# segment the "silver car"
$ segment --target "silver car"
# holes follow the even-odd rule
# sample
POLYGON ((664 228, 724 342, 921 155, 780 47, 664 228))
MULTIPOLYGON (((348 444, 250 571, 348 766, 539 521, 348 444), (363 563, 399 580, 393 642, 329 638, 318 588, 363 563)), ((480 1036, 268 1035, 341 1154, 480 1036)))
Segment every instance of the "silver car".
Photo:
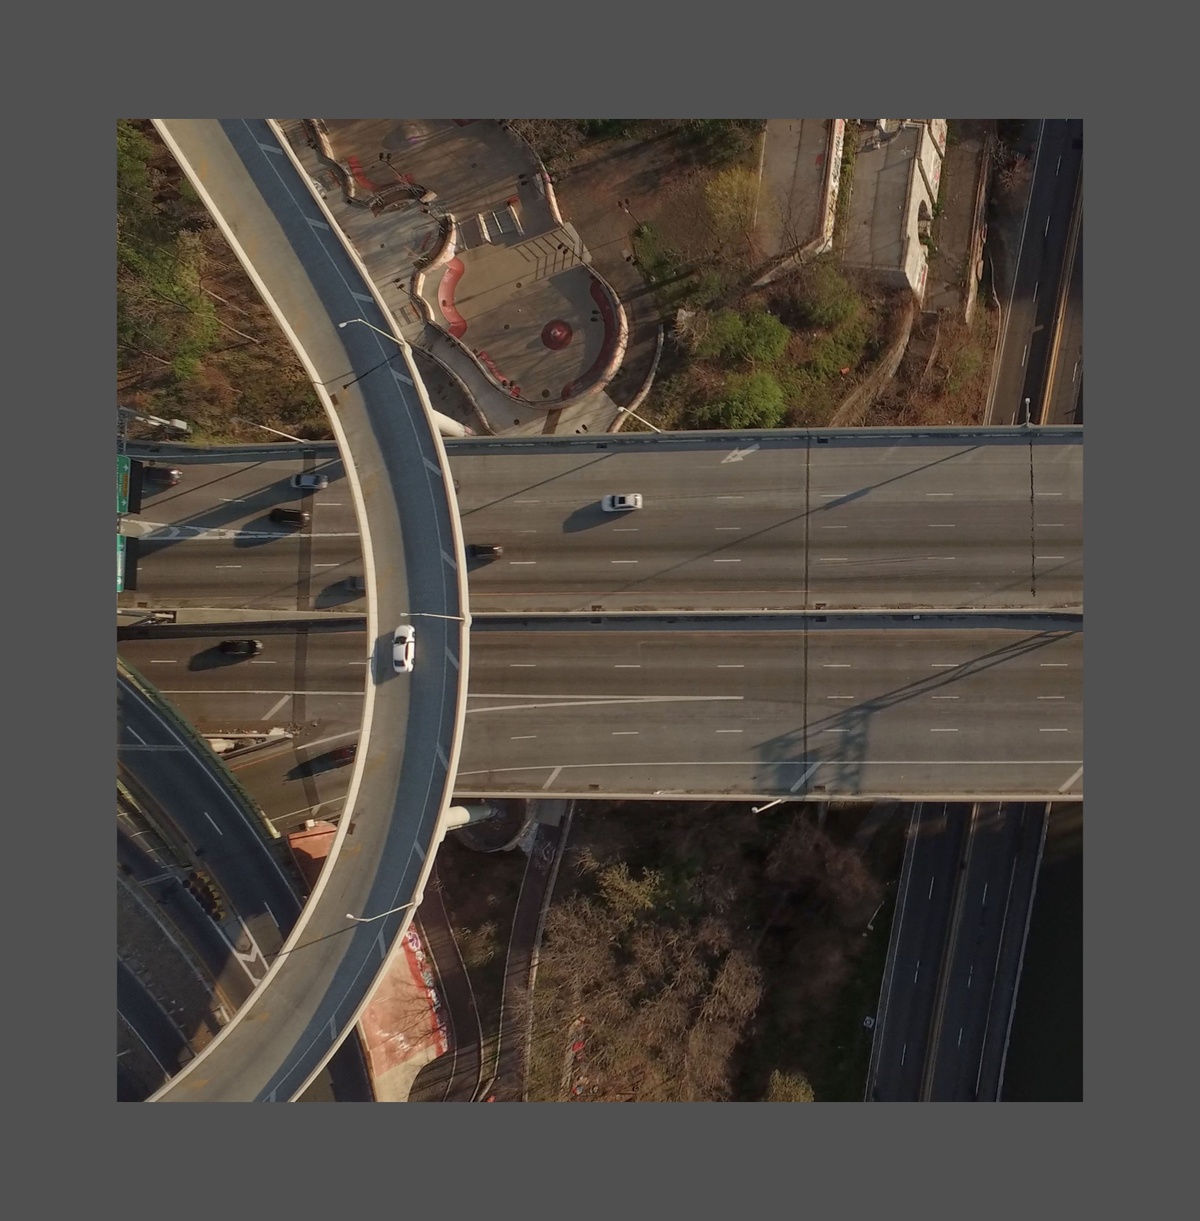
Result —
POLYGON ((291 481, 293 487, 300 490, 309 491, 320 491, 328 487, 329 480, 326 475, 313 472, 308 472, 294 475, 291 481))
POLYGON ((395 631, 393 641, 393 665, 396 673, 403 673, 410 672, 414 669, 415 646, 415 628, 410 624, 405 624, 398 627, 395 631))

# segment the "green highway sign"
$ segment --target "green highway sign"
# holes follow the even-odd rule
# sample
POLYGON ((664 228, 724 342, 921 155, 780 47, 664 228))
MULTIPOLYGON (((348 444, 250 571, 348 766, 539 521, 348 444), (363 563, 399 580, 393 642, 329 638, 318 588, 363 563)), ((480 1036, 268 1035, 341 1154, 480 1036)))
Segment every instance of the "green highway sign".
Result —
POLYGON ((128 499, 131 461, 127 456, 117 455, 117 514, 128 512, 128 499))

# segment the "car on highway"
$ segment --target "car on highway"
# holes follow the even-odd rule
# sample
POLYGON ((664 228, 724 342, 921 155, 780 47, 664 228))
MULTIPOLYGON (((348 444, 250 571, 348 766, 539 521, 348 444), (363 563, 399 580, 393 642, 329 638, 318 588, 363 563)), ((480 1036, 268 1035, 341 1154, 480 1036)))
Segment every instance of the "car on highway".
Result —
POLYGON ((326 475, 314 472, 304 472, 293 476, 291 483, 292 487, 305 491, 320 491, 328 487, 329 480, 326 475))
POLYGON ((150 465, 144 467, 144 478, 152 484, 169 487, 174 487, 179 483, 182 477, 182 471, 176 468, 167 468, 150 465))
POLYGON ((343 586, 348 592, 355 593, 363 593, 366 589, 366 584, 365 577, 361 575, 351 575, 343 579, 343 586))
POLYGON ((328 753, 327 758, 330 764, 338 766, 348 764, 355 760, 357 752, 357 743, 352 743, 332 750, 328 753))
POLYGON ((468 558, 481 559, 492 559, 501 557, 504 552, 503 546, 496 544, 468 544, 467 549, 468 558))
POLYGON ((643 494, 633 493, 631 494, 610 494, 603 497, 600 504, 604 512, 620 512, 640 509, 643 505, 643 494))
POLYGON ((303 526, 310 518, 310 514, 306 511, 281 507, 275 507, 270 514, 270 520, 277 523, 296 526, 303 526))
POLYGON ((415 646, 415 628, 410 624, 405 624, 398 627, 395 631, 393 641, 393 665, 396 673, 410 672, 414 669, 415 646))
POLYGON ((262 652, 263 648, 262 641, 255 639, 230 639, 222 641, 218 647, 221 653, 236 656, 255 656, 262 652))

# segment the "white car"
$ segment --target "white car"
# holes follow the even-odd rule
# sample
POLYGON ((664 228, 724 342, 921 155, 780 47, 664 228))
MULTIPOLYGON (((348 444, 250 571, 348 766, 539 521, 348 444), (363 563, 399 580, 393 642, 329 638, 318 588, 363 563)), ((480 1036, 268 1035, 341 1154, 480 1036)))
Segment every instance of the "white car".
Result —
POLYGON ((640 509, 643 505, 643 494, 632 493, 634 494, 611 494, 603 497, 600 504, 604 512, 620 512, 640 509))
POLYGON ((414 667, 415 645, 415 628, 410 624, 405 624, 398 627, 394 633, 393 646, 393 664, 396 673, 411 672, 414 667))
POLYGON ((294 488, 307 491, 320 491, 328 487, 329 481, 328 476, 318 473, 311 472, 298 474, 292 477, 291 483, 294 488))

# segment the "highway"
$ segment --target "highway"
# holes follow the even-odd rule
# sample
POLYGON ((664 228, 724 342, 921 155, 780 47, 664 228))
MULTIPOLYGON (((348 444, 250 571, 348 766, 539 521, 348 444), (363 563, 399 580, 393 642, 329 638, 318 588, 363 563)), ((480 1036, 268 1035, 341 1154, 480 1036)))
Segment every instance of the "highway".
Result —
POLYGON ((223 607, 247 609, 352 610, 366 614, 366 595, 345 589, 344 578, 363 575, 361 539, 351 497, 340 461, 287 459, 231 464, 180 463, 181 482, 144 498, 141 514, 127 519, 126 533, 139 537, 136 589, 119 595, 118 606, 223 607), (290 484, 292 476, 308 469, 328 476, 329 488, 309 494, 298 493, 290 484), (301 508, 311 513, 311 520, 299 529, 270 521, 269 513, 275 507, 301 508))
POLYGON ((502 558, 468 563, 474 613, 848 609, 1055 609, 1083 607, 1082 450, 1078 433, 946 432, 920 437, 865 433, 681 434, 524 442, 456 440, 448 445, 467 542, 504 545, 502 558), (625 514, 604 513, 598 504, 603 494, 624 491, 642 492, 645 508, 625 514))
POLYGON ((978 1101, 999 1100, 1004 1059, 1045 826, 1046 802, 979 805, 923 803, 914 807, 876 1022, 865 1098, 871 1101, 978 1101))
MULTIPOLYGON (((431 863, 441 812, 448 806, 459 747, 468 655, 465 581, 454 558, 462 554, 443 451, 407 355, 396 361, 397 345, 360 324, 338 329, 338 323, 361 317, 386 329, 388 318, 270 121, 156 120, 156 126, 288 336, 327 408, 347 469, 344 485, 360 532, 367 585, 370 665, 363 667, 362 747, 350 783, 347 807, 321 880, 263 983, 212 1043, 152 1099, 166 1101, 287 1101, 301 1094, 351 1029, 407 922, 431 863), (390 633, 413 610, 442 617, 422 619, 422 647, 433 662, 404 677, 392 673, 390 633), (369 923, 349 923, 346 913, 383 918, 369 923)), ((305 579, 302 558, 291 581, 305 579)))
POLYGON ((133 777, 138 787, 173 824, 223 890, 244 929, 234 948, 259 981, 265 976, 269 960, 278 951, 302 909, 294 885, 271 854, 259 829, 248 822, 250 816, 230 795, 216 761, 194 748, 191 739, 155 706, 147 696, 124 677, 118 677, 118 761, 133 777))
POLYGON ((1083 421, 1083 271, 1082 197, 1079 206, 1080 216, 1074 243, 1068 249, 1069 270, 1062 305, 1062 313, 1058 321, 1059 331, 1045 391, 1043 423, 1051 425, 1081 425, 1083 421))
POLYGON ((1009 301, 1005 303, 1002 336, 994 394, 988 410, 988 423, 1017 424, 1025 421, 1023 402, 1029 397, 1031 418, 1037 421, 1044 391, 1058 288, 1067 263, 1076 194, 1082 174, 1082 120, 1044 120, 1036 152, 1031 186, 1009 301))
POLYGON ((573 620, 479 620, 475 624, 467 732, 456 790, 459 796, 753 796, 919 798, 932 793, 950 800, 1082 792, 1082 619, 1071 617, 868 616, 814 617, 789 617, 592 620, 586 628, 573 620))
POLYGON ((119 1019, 126 1023, 142 1046, 161 1070, 164 1080, 177 1071, 180 1060, 187 1049, 187 1042, 182 1032, 145 989, 125 964, 117 959, 117 1010, 119 1019))

